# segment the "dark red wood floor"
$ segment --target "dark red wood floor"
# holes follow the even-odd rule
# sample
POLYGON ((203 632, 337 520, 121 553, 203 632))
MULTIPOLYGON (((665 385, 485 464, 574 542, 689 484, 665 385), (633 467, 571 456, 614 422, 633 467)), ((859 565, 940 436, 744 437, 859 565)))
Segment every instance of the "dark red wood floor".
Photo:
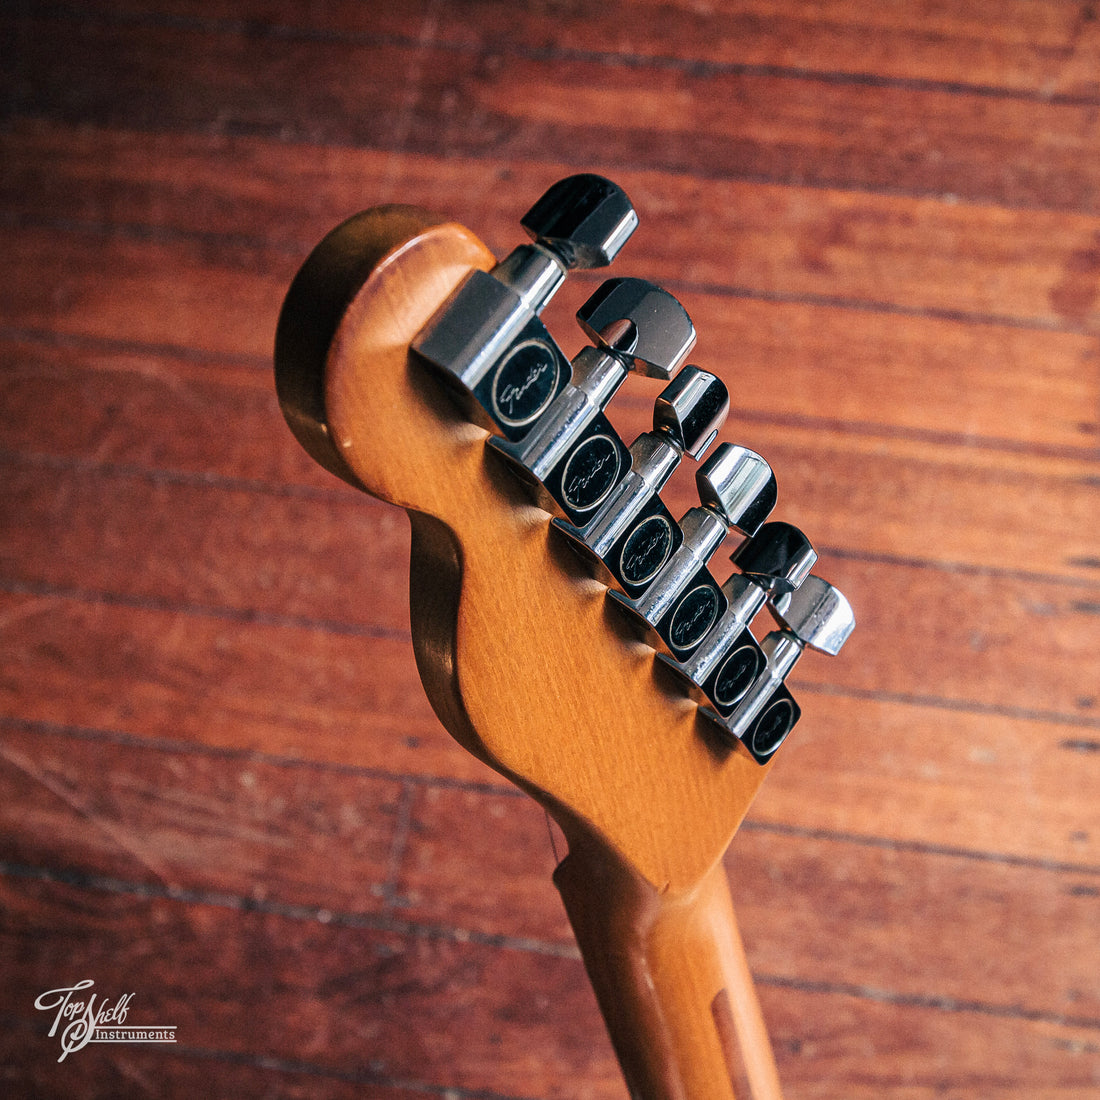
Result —
MULTIPOLYGON (((779 476, 781 516, 804 527, 822 551, 821 571, 850 595, 860 626, 841 658, 807 657, 792 680, 806 713, 729 853, 730 877, 789 1100, 1080 1100, 1100 1094, 1100 25, 1092 4, 1057 0, 638 2, 170 0, 4 4, 0 158, 0 1078, 6 1095, 31 1097, 622 1098, 625 1093, 549 874, 555 861, 542 812, 461 751, 439 727, 416 681, 407 621, 407 520, 316 469, 285 430, 274 398, 270 359, 276 312, 297 265, 331 225, 373 202, 412 201, 456 216, 502 253, 522 237, 516 219, 556 177, 598 170, 627 187, 642 223, 614 270, 658 280, 684 300, 701 333, 694 360, 727 378, 735 407, 723 435, 765 453, 779 476), (38 994, 90 977, 108 998, 133 992, 128 1023, 176 1025, 176 1047, 88 1046, 63 1060, 38 994)), ((569 316, 596 281, 577 276, 549 313, 569 352, 582 344, 569 316)), ((638 390, 616 402, 626 431, 644 426, 652 394, 638 390)))

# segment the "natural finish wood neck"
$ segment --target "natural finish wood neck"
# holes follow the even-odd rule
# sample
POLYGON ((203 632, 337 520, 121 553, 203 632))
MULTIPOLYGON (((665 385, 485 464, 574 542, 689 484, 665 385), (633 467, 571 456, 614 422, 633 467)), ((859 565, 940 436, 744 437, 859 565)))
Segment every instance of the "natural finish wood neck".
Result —
POLYGON ((598 842, 572 841, 569 854, 554 875, 633 1098, 662 1100, 782 1100, 777 1071, 734 916, 724 869, 718 863, 691 891, 660 893, 598 842))

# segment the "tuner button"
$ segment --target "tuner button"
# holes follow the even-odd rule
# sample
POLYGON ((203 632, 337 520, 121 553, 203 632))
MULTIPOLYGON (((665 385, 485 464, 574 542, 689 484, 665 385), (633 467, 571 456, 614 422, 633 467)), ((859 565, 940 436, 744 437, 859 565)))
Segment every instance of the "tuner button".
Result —
POLYGON ((781 521, 765 523, 754 536, 746 541, 731 555, 731 559, 746 576, 762 589, 775 596, 791 592, 805 580, 817 559, 817 553, 805 535, 793 525, 781 521))
POLYGON ((654 408, 653 428, 669 435, 681 450, 689 454, 696 460, 704 453, 716 436, 729 411, 729 396, 725 384, 717 377, 694 366, 687 366, 657 397, 654 408))
POLYGON ((552 185, 521 219, 521 224, 534 240, 555 252, 569 269, 604 267, 611 263, 638 225, 637 215, 626 193, 616 184, 596 174, 580 174, 565 178, 552 185))
POLYGON ((846 597, 832 585, 812 574, 796 590, 780 595, 768 604, 769 609, 780 626, 794 636, 798 643, 831 655, 836 655, 850 635, 855 625, 854 613, 846 597))
POLYGON ((647 376, 668 379, 677 371, 695 343, 695 328, 683 306, 669 293, 645 280, 634 278, 618 278, 605 281, 577 312, 577 320, 582 329, 597 346, 627 363, 635 370, 647 376))
POLYGON ((706 462, 696 472, 696 483, 702 504, 720 515, 728 525, 749 536, 754 535, 775 506, 777 495, 776 481, 769 465, 762 457, 749 449, 726 442, 720 445, 706 462))

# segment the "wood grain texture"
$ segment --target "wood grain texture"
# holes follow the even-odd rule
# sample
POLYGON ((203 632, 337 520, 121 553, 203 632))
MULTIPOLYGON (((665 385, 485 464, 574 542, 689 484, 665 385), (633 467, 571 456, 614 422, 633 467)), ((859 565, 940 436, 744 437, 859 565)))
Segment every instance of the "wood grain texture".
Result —
MULTIPOLYGON (((760 449, 778 472, 781 517, 803 525, 822 551, 822 571, 851 597, 861 624, 841 659, 805 658, 792 682, 806 715, 763 787, 726 865, 788 1100, 1091 1100, 1100 1082, 1098 723, 1100 395, 1100 206, 1097 199, 1098 21, 1078 0, 686 3, 325 3, 92 0, 82 5, 7 5, 0 103, 0 645, 0 842, 5 990, 0 1080, 10 1095, 457 1098, 623 1097, 624 1089, 549 874, 555 861, 545 818, 442 732, 417 683, 408 631, 406 520, 321 472, 282 427, 269 372, 275 317, 294 270, 330 226, 374 202, 415 202, 466 223, 499 255, 521 239, 516 219, 554 178, 594 168, 624 184, 642 220, 614 272, 657 279, 685 301, 700 331, 696 360, 729 381, 735 409, 722 437, 760 449), (178 1021, 177 1048, 96 1046, 59 1063, 34 997, 87 975, 105 994, 133 990, 136 1022, 178 1021)), ((570 353, 582 343, 571 316, 596 280, 574 276, 547 313, 570 353)), ((612 409, 627 435, 647 427, 653 387, 625 387, 612 409)), ((671 487, 677 510, 691 505, 690 475, 671 487)))
POLYGON ((669 170, 832 186, 842 179, 869 189, 921 195, 946 192, 970 200, 1081 211, 1094 208, 1100 176, 1087 153, 1097 126, 1092 102, 1070 98, 998 96, 933 83, 833 80, 827 74, 718 67, 699 71, 687 86, 683 66, 627 61, 611 67, 597 52, 500 49, 456 50, 427 41, 408 42, 382 35, 349 36, 337 55, 321 35, 287 33, 264 36, 266 64, 246 71, 252 42, 241 26, 153 20, 95 20, 64 12, 24 21, 19 64, 5 82, 20 111, 117 127, 156 128, 169 119, 183 127, 219 128, 321 143, 360 144, 418 152, 444 145, 453 153, 477 157, 492 152, 518 159, 538 159, 548 149, 567 149, 576 163, 643 163, 669 170), (72 79, 73 63, 81 56, 96 58, 72 79), (608 126, 597 106, 620 122, 608 126), (373 106, 368 118, 357 109, 366 101, 373 106), (808 111, 819 124, 803 124, 808 111))

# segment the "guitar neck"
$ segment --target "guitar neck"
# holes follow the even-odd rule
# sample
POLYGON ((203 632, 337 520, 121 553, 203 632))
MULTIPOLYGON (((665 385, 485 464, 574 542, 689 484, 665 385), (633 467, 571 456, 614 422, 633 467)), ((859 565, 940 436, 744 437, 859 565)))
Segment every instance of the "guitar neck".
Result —
POLYGON ((656 493, 683 454, 699 456, 716 437, 729 397, 717 377, 688 366, 659 395, 653 428, 627 449, 602 410, 631 369, 669 379, 695 341, 689 317, 668 293, 641 280, 609 280, 577 313, 592 344, 576 357, 576 378, 537 314, 572 262, 605 265, 637 222, 621 191, 599 177, 577 176, 551 188, 523 223, 542 244, 521 246, 499 264, 470 231, 408 207, 376 207, 337 227, 309 256, 287 294, 275 345, 280 404, 293 431, 313 458, 346 482, 408 510, 412 523, 410 623, 417 662, 431 704, 450 733, 479 759, 526 790, 552 813, 570 840, 570 852, 555 876, 634 1100, 782 1100, 776 1070, 735 922, 721 858, 798 712, 780 681, 805 646, 836 653, 854 622, 844 597, 807 573, 817 555, 801 532, 786 524, 760 525, 775 502, 775 481, 766 462, 752 451, 724 442, 697 472, 701 503, 677 527, 656 493), (723 587, 699 564, 727 528, 754 535, 737 553, 736 584, 723 587), (618 551, 570 524, 552 524, 546 493, 563 516, 598 508, 588 526, 624 539, 618 551), (767 595, 781 629, 757 645, 747 627, 767 595), (690 667, 679 662, 709 646, 713 661, 690 667), (626 590, 664 593, 650 603, 625 597, 626 590), (790 655, 783 664, 768 657, 769 647, 790 655), (518 427, 533 441, 516 450, 518 427), (487 444, 486 416, 499 435, 487 444))
POLYGON ((720 862, 691 890, 680 893, 658 891, 596 840, 571 840, 570 852, 554 875, 632 1097, 647 1100, 783 1100, 774 1059, 739 934, 724 870, 720 862))

